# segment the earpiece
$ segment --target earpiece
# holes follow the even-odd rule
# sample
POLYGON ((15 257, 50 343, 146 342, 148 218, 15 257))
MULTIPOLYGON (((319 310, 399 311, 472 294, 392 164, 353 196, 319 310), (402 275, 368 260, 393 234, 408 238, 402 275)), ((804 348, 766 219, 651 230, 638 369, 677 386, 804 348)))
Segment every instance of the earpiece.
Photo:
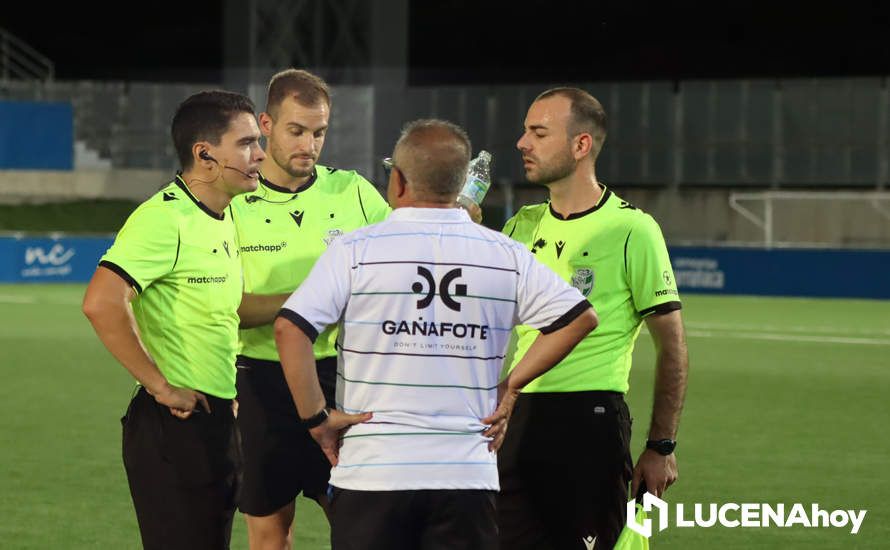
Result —
POLYGON ((199 154, 199 158, 200 158, 204 160, 212 161, 216 162, 216 159, 215 159, 211 156, 209 154, 206 150, 202 150, 199 154))

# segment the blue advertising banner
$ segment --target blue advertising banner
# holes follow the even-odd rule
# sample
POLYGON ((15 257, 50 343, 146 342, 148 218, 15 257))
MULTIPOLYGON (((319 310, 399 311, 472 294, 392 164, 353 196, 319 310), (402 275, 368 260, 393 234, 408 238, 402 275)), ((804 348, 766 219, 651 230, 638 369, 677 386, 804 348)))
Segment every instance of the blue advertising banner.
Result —
MULTIPOLYGON (((682 292, 814 297, 840 297, 890 299, 890 250, 777 249, 702 247, 669 247, 678 287, 682 292)), ((60 237, 0 237, 0 282, 88 282, 99 260, 113 242, 113 237, 60 237)))
POLYGON ((678 288, 682 291, 701 293, 817 297, 837 297, 890 299, 890 251, 884 250, 787 249, 731 248, 707 247, 669 247, 678 288))
POLYGON ((113 239, 109 237, 84 237, 34 238, 0 237, 0 282, 84 282, 89 281, 101 257, 112 244, 113 239))
POLYGON ((0 101, 0 152, 0 169, 16 169, 71 170, 74 165, 74 151, 73 108, 71 103, 14 101, 0 101))

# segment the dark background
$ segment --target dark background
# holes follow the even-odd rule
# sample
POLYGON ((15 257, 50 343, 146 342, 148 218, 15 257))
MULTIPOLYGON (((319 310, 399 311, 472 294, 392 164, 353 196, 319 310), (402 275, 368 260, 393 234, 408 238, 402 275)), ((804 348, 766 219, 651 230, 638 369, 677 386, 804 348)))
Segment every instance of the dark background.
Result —
MULTIPOLYGON (((745 77, 859 75, 890 74, 890 2, 731 2, 614 2, 538 0, 507 2, 457 0, 411 0, 409 6, 409 81, 413 84, 456 83, 489 83, 745 77)), ((174 80, 216 83, 222 79, 223 9, 221 2, 93 3, 46 3, 24 0, 10 0, 0 11, 0 24, 55 61, 58 79, 174 80)))

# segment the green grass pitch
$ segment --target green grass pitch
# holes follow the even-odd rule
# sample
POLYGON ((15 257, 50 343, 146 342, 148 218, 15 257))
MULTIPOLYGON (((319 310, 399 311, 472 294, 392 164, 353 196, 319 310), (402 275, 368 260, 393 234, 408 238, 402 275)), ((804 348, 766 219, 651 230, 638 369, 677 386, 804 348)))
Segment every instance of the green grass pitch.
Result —
MULTIPOLYGON (((890 543, 890 368, 890 302, 699 296, 685 295, 684 308, 691 362, 690 382, 677 450, 681 480, 665 495, 668 503, 752 502, 819 503, 823 509, 868 509, 860 534, 837 528, 668 528, 651 539, 652 548, 809 548, 887 548, 890 543)), ((132 380, 99 343, 79 308, 83 285, 0 285, 0 369, 0 548, 139 548, 139 539, 120 456, 120 421, 132 389, 132 380)), ((653 347, 645 332, 638 340, 628 399, 635 420, 634 453, 639 453, 648 423, 653 379, 653 347)), ((300 499, 295 526, 296 549, 328 548, 328 532, 323 516, 313 503, 300 499)), ((243 517, 236 517, 232 548, 247 548, 243 517)))

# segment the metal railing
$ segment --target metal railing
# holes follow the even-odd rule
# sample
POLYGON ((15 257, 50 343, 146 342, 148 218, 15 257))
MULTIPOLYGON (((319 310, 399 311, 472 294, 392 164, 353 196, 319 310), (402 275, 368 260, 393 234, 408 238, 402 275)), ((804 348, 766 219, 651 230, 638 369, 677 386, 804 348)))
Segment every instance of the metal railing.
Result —
POLYGON ((54 80, 55 68, 52 61, 19 38, 0 27, 0 80, 6 81, 11 79, 26 80, 49 81, 54 80))

